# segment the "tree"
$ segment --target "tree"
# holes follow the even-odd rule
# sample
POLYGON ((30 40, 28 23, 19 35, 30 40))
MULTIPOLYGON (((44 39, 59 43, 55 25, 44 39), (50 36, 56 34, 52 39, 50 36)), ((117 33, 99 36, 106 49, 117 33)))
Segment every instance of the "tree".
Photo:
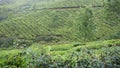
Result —
POLYGON ((120 0, 111 0, 110 2, 109 0, 105 7, 105 24, 109 26, 111 30, 112 28, 113 31, 110 36, 110 40, 112 38, 116 39, 114 38, 120 38, 119 33, 120 35, 120 29, 119 31, 120 27, 120 9, 119 11, 120 7, 119 4, 120 6, 120 0))
POLYGON ((106 22, 105 23, 112 27, 113 26, 115 26, 119 24, 120 22, 120 9, 119 11, 120 7, 119 4, 120 6, 120 0, 111 0, 113 1, 108 1, 108 2, 105 7, 105 11, 106 17, 105 16, 106 22))
POLYGON ((83 41, 88 41, 92 40, 94 35, 93 36, 94 32, 93 34, 94 30, 94 26, 93 17, 93 13, 91 9, 87 8, 86 8, 81 19, 82 22, 79 24, 79 32, 81 36, 80 36, 83 41))

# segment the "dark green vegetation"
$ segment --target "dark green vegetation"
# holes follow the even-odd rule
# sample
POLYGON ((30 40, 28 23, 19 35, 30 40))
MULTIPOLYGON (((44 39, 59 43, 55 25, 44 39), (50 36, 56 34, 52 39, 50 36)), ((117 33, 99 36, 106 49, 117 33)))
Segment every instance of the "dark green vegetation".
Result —
POLYGON ((17 49, 11 50, 4 50, 0 51, 1 53, 0 57, 1 59, 0 64, 2 68, 10 68, 8 67, 17 68, 36 68, 80 68, 78 67, 83 68, 119 68, 120 66, 120 40, 119 40, 115 39, 117 40, 100 41, 84 43, 75 43, 65 44, 55 45, 51 46, 41 45, 37 43, 36 43, 29 47, 23 50, 24 49, 15 50, 17 49))
POLYGON ((0 0, 0 68, 120 68, 120 15, 120 0, 68 0, 16 0, 0 0), (91 41, 96 41, 94 42, 89 42, 91 41))

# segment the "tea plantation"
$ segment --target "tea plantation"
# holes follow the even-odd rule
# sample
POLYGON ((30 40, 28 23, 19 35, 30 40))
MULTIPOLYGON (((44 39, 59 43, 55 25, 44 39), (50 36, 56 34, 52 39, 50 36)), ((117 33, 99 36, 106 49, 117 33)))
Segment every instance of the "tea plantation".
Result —
POLYGON ((120 9, 120 0, 0 0, 0 68, 120 68, 120 9))

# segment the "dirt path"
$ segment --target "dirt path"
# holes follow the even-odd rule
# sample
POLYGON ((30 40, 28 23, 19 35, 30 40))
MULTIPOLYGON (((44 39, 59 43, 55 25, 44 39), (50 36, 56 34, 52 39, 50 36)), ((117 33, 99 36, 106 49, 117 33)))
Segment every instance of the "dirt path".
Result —
MULTIPOLYGON (((70 9, 76 9, 81 8, 85 8, 87 6, 70 6, 66 7, 57 7, 51 8, 47 8, 35 9, 36 10, 62 10, 63 8, 63 10, 67 9, 65 10, 70 9)), ((100 5, 98 6, 92 6, 92 8, 95 8, 104 7, 100 5)), ((35 11, 33 10, 28 10, 31 11, 35 11)))

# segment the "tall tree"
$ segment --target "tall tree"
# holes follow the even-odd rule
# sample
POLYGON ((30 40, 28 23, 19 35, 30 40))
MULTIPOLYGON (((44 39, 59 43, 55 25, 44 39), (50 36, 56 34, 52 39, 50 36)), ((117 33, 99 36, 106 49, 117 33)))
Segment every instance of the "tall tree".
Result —
POLYGON ((79 28, 79 32, 81 36, 80 36, 83 41, 88 41, 92 40, 94 35, 93 36, 94 32, 93 34, 94 30, 94 26, 93 17, 93 13, 91 9, 87 8, 86 8, 81 19, 81 22, 79 28))
POLYGON ((120 9, 119 11, 120 7, 119 4, 120 6, 120 0, 111 0, 113 1, 108 1, 108 2, 105 7, 106 19, 105 17, 106 21, 106 25, 107 24, 110 26, 115 26, 119 24, 120 22, 120 9))
POLYGON ((120 0, 111 0, 110 2, 109 0, 105 7, 105 15, 106 13, 105 20, 105 24, 109 26, 110 26, 111 29, 113 29, 112 36, 111 34, 110 38, 120 38, 119 33, 120 35, 120 29, 119 31, 120 27, 120 5, 119 7, 120 3, 120 0))

